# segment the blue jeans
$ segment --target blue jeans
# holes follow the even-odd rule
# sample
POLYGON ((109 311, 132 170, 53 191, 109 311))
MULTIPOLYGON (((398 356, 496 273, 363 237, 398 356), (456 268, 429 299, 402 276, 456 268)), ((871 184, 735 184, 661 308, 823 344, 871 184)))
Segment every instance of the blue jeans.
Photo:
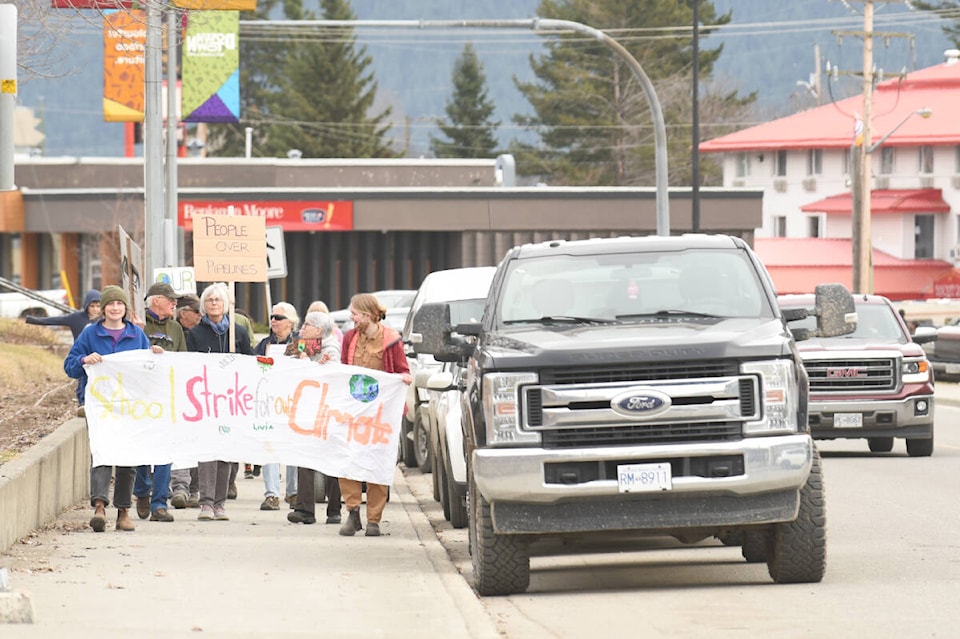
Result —
MULTIPOLYGON (((264 495, 279 497, 280 471, 280 464, 276 463, 262 465, 262 474, 265 488, 264 495)), ((297 493, 297 467, 287 465, 285 473, 285 496, 289 496, 297 493)))
POLYGON ((146 465, 137 467, 133 493, 136 497, 151 496, 150 507, 151 512, 161 508, 166 509, 170 486, 171 464, 153 466, 152 481, 150 472, 151 466, 146 465))

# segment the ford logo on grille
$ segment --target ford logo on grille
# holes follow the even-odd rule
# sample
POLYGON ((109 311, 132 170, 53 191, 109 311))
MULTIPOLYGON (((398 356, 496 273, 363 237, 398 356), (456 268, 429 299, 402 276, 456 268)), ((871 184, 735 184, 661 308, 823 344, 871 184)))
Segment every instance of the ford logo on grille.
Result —
POLYGON ((672 404, 670 396, 652 389, 632 389, 617 395, 611 399, 611 408, 620 415, 633 418, 649 418, 665 412, 672 404))

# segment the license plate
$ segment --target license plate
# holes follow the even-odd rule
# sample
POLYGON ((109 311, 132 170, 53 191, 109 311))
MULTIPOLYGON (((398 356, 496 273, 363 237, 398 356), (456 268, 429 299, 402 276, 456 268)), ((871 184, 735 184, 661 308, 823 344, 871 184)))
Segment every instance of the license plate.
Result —
POLYGON ((652 463, 650 464, 637 464, 621 465, 617 467, 619 492, 623 493, 640 492, 655 492, 672 490, 672 475, 670 463, 652 463))
POLYGON ((953 375, 960 374, 960 364, 945 364, 945 373, 953 375))
POLYGON ((860 428, 863 424, 862 414, 858 413, 838 413, 834 415, 834 427, 839 428, 860 428))

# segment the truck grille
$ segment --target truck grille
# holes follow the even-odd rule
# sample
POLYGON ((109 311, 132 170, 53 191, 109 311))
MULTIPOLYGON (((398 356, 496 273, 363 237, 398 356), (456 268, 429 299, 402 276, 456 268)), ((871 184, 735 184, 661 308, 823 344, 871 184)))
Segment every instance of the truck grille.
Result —
POLYGON ((732 441, 741 439, 743 422, 760 419, 759 379, 752 375, 729 374, 734 366, 665 366, 655 369, 661 375, 645 374, 622 379, 622 370, 595 369, 591 371, 578 370, 578 375, 541 375, 541 379, 553 382, 523 388, 521 407, 525 428, 541 432, 543 446, 547 448, 572 448, 648 444, 732 441), (615 398, 627 396, 635 392, 639 395, 651 393, 669 397, 669 406, 649 414, 625 414, 614 406, 615 398), (724 372, 716 377, 703 374, 707 372, 724 372))
POLYGON ((814 360, 804 360, 804 366, 808 374, 811 392, 846 393, 888 391, 898 388, 897 360, 893 358, 873 359, 850 359, 814 360))
POLYGON ((639 363, 589 368, 543 369, 540 374, 541 384, 584 384, 610 382, 687 379, 701 377, 710 377, 733 376, 739 374, 739 365, 735 362, 695 363, 685 362, 684 363, 640 364, 639 363))

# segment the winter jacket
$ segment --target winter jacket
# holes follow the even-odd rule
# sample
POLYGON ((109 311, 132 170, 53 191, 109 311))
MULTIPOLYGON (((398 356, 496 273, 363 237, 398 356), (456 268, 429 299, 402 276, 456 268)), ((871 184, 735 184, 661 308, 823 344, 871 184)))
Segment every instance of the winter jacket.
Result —
POLYGON ((27 324, 54 326, 65 326, 69 327, 73 335, 73 339, 76 340, 85 327, 91 322, 88 315, 88 308, 91 303, 100 301, 100 292, 96 290, 91 290, 86 293, 82 309, 65 315, 47 317, 27 316, 25 319, 27 324))
POLYGON ((137 326, 125 320, 122 335, 115 344, 112 336, 103 326, 103 319, 88 325, 81 333, 74 343, 64 361, 64 371, 68 376, 79 380, 78 389, 78 396, 82 401, 87 380, 87 375, 82 362, 83 358, 93 353, 104 355, 125 351, 145 349, 149 349, 151 345, 144 332, 137 326))
POLYGON ((160 320, 153 311, 147 309, 144 330, 151 344, 162 347, 165 351, 182 352, 187 350, 186 337, 180 324, 172 317, 160 320))
POLYGON ((271 330, 270 334, 259 342, 254 350, 256 355, 262 356, 266 355, 268 346, 278 344, 290 344, 299 338, 298 334, 293 331, 290 332, 285 340, 279 340, 275 334, 271 330))
MULTIPOLYGON (((409 367, 403 347, 402 338, 396 330, 384 325, 383 330, 383 371, 390 373, 409 373, 409 367)), ((341 352, 341 362, 345 364, 353 364, 354 355, 359 336, 355 328, 349 330, 344 336, 341 352)))
MULTIPOLYGON (((219 335, 205 316, 200 322, 186 334, 187 351, 205 353, 229 353, 229 330, 219 335)), ((243 326, 235 324, 235 352, 241 354, 254 355, 247 330, 243 326)))

